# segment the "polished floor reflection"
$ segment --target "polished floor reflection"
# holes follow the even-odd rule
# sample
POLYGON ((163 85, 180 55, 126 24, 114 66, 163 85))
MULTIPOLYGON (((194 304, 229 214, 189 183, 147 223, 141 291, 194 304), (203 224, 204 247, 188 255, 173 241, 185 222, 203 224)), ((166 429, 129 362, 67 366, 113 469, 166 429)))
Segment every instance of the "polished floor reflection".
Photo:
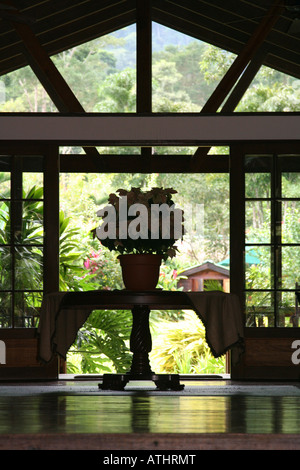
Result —
POLYGON ((128 397, 120 396, 116 397, 56 396, 43 395, 38 397, 8 398, 0 398, 0 434, 13 433, 298 433, 300 429, 300 399, 295 397, 162 397, 132 396, 128 397))
POLYGON ((300 428, 300 389, 298 384, 269 384, 265 386, 250 384, 234 384, 229 381, 195 383, 187 383, 184 393, 170 392, 165 394, 137 387, 128 392, 116 393, 102 392, 98 390, 97 383, 89 382, 81 383, 71 382, 52 384, 0 384, 0 444, 5 436, 70 435, 76 436, 93 435, 116 435, 157 435, 161 436, 168 435, 178 436, 183 435, 207 436, 218 435, 228 436, 233 435, 293 435, 298 442, 300 428))

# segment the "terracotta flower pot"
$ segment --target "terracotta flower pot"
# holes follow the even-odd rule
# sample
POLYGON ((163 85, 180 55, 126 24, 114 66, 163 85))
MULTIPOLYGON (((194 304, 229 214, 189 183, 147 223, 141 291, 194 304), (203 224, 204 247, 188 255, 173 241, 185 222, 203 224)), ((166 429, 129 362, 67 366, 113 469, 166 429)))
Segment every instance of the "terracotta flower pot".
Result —
POLYGON ((122 272, 123 281, 126 289, 136 291, 146 291, 155 289, 159 279, 161 260, 162 262, 162 256, 153 254, 128 254, 126 255, 119 255, 118 258, 120 261, 122 272))

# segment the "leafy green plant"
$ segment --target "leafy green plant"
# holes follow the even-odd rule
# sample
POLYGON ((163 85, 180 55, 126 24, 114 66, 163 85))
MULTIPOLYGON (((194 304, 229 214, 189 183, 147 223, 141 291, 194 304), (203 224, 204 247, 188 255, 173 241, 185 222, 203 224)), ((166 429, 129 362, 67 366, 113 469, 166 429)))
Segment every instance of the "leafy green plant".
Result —
POLYGON ((215 359, 211 354, 205 339, 205 327, 193 311, 186 311, 183 319, 177 322, 171 321, 163 321, 159 322, 159 335, 155 335, 155 339, 153 342, 153 349, 151 353, 151 360, 154 370, 158 373, 206 373, 208 369, 212 372, 224 370, 224 358, 220 359, 215 359))
POLYGON ((83 258, 86 252, 86 248, 83 248, 82 241, 80 241, 81 236, 79 230, 70 226, 70 218, 65 216, 63 211, 60 211, 59 218, 60 247, 59 256, 60 267, 59 276, 59 282, 60 290, 81 290, 78 286, 78 279, 84 275, 85 271, 83 265, 83 258))
MULTIPOLYGON (((132 319, 130 311, 104 311, 100 310, 92 312, 83 326, 79 331, 77 337, 68 354, 67 361, 67 369, 69 373, 95 373, 114 372, 123 373, 128 371, 131 361, 131 354, 129 350, 129 343, 132 319)), ((82 262, 84 271, 82 276, 77 278, 76 284, 78 289, 82 290, 103 289, 110 289, 121 288, 122 284, 121 273, 118 260, 114 254, 100 246, 98 250, 91 249, 82 262)))
MULTIPOLYGON (((216 359, 212 354, 206 342, 205 331, 205 327, 194 311, 185 311, 183 312, 173 312, 169 318, 165 315, 157 315, 153 317, 152 326, 153 332, 155 339, 153 342, 154 346, 151 355, 151 360, 154 368, 157 373, 205 374, 210 373, 225 373, 225 356, 216 359)), ((207 291, 223 290, 221 284, 215 280, 208 280, 204 289, 207 291)))
POLYGON ((128 346, 131 330, 130 312, 126 311, 93 311, 85 323, 83 328, 79 330, 76 341, 71 351, 76 352, 81 354, 80 369, 82 373, 96 373, 111 372, 124 373, 129 370, 131 362, 131 354, 128 346))
POLYGON ((176 255, 177 249, 175 242, 183 236, 183 211, 180 209, 176 209, 177 216, 181 230, 176 229, 176 223, 173 209, 175 205, 172 198, 178 192, 171 188, 162 189, 164 188, 155 187, 145 191, 138 187, 132 187, 130 191, 123 189, 117 189, 118 194, 110 193, 108 200, 109 204, 102 209, 96 214, 103 219, 102 223, 96 230, 96 234, 102 244, 110 250, 121 254, 156 254, 161 255, 164 260, 172 258, 176 255), (137 237, 130 236, 130 224, 136 221, 136 216, 129 215, 131 209, 137 209, 143 219, 137 221, 143 233, 137 237), (166 206, 170 212, 166 211, 169 215, 167 233, 165 234, 165 222, 159 212, 153 218, 153 207, 166 206), (128 209, 125 221, 123 219, 123 210, 122 205, 128 209), (124 236, 124 222, 126 222, 126 229, 129 233, 124 236), (112 225, 112 232, 108 233, 111 227, 112 225))
POLYGON ((41 299, 41 293, 43 282, 43 265, 42 260, 43 228, 42 224, 43 216, 43 206, 42 201, 43 193, 43 189, 34 186, 26 193, 22 191, 22 201, 16 201, 4 200, 0 207, 0 253, 1 273, 0 277, 1 299, 1 320, 2 326, 10 327, 13 314, 15 326, 25 326, 27 316, 38 307, 41 299), (14 219, 14 225, 12 228, 11 211, 10 213, 12 203, 14 205, 15 213, 20 215, 14 219), (12 313, 11 300, 11 292, 12 288, 20 292, 15 292, 15 300, 12 313))
POLYGON ((84 279, 81 281, 93 282, 97 289, 122 289, 123 285, 120 264, 115 254, 105 249, 100 245, 97 250, 92 249, 87 255, 83 263, 85 270, 84 279))

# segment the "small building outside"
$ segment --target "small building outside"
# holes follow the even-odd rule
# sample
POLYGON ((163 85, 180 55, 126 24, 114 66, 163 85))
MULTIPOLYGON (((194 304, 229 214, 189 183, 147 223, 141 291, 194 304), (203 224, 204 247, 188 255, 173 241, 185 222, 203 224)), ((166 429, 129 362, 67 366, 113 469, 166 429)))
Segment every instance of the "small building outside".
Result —
POLYGON ((186 277, 183 279, 179 279, 178 283, 178 287, 182 287, 184 291, 203 291, 207 285, 209 281, 218 281, 220 284, 224 292, 229 292, 230 288, 230 276, 229 269, 225 267, 221 266, 210 261, 207 261, 202 264, 195 266, 184 271, 180 273, 180 276, 186 277))

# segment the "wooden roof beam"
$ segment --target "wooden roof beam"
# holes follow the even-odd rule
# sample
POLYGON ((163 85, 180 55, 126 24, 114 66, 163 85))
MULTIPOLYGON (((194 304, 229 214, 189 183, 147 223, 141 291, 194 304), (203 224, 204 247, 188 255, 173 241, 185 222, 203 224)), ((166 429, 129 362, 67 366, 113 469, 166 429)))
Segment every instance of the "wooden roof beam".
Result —
MULTIPOLYGON (((219 108, 237 82, 239 78, 245 70, 251 60, 262 45, 279 18, 284 8, 282 4, 281 0, 275 0, 274 3, 243 48, 241 52, 234 61, 200 112, 204 114, 217 112, 219 108)), ((203 154, 203 149, 198 148, 193 157, 192 162, 203 154)), ((242 96, 244 85, 240 86, 242 87, 237 88, 238 94, 242 96)))
MULTIPOLYGON (((85 113, 84 109, 48 55, 39 42, 37 38, 28 24, 18 21, 18 16, 16 16, 16 20, 12 19, 10 20, 24 46, 24 51, 30 66, 37 77, 59 111, 63 113, 85 113)), ((101 169, 101 157, 95 147, 83 147, 88 157, 92 159, 96 169, 101 169)), ((11 0, 5 0, 5 4, 14 8, 14 12, 18 13, 11 0)))
POLYGON ((0 143, 17 142, 53 143, 62 146, 66 145, 77 146, 164 146, 201 146, 230 145, 234 142, 265 142, 300 141, 300 113, 292 112, 280 113, 215 113, 208 115, 196 113, 188 114, 180 113, 140 115, 135 113, 109 114, 84 113, 86 114, 63 115, 58 113, 0 113, 0 143))
MULTIPOLYGON (((266 47, 263 47, 259 54, 257 54, 249 64, 236 85, 228 98, 221 109, 221 113, 229 113, 233 112, 247 90, 260 68, 262 64, 264 59, 268 52, 266 47)), ((196 152, 198 158, 203 157, 207 155, 211 148, 212 147, 199 147, 196 152)))
POLYGON ((262 47, 260 50, 250 62, 234 88, 224 104, 221 111, 225 113, 233 112, 239 103, 255 77, 263 63, 264 59, 268 53, 268 49, 266 47, 262 47))
MULTIPOLYGON (((136 41, 136 51, 137 88, 137 113, 147 114, 152 112, 152 30, 151 7, 151 0, 136 0, 136 26, 137 30, 136 41)), ((152 147, 141 147, 141 155, 145 168, 151 168, 151 163, 150 161, 152 153, 152 147)))

